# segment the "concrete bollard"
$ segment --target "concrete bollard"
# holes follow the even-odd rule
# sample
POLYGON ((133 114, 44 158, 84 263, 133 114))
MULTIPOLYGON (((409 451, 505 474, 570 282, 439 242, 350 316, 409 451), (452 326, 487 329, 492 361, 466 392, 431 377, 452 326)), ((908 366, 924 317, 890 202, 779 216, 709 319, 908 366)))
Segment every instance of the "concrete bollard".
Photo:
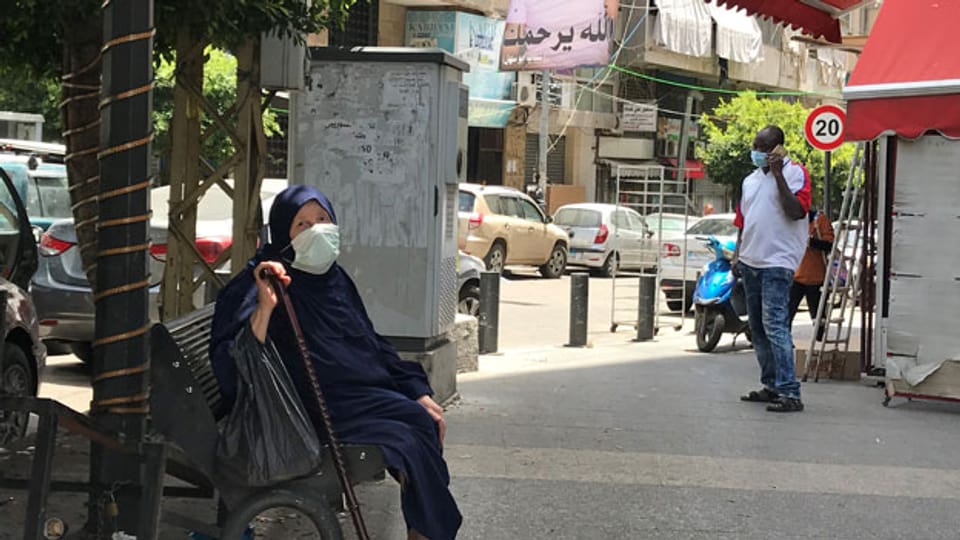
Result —
POLYGON ((480 294, 478 340, 479 355, 496 352, 498 348, 499 308, 500 284, 500 274, 496 272, 486 272, 481 272, 480 283, 480 294))
POLYGON ((637 330, 636 341, 647 341, 653 339, 655 331, 655 316, 654 316, 656 304, 656 276, 642 275, 639 279, 639 293, 637 330))
POLYGON ((571 347, 583 347, 587 345, 588 318, 589 304, 589 274, 580 272, 571 274, 570 305, 569 336, 569 341, 567 345, 571 347))
POLYGON ((587 347, 587 315, 590 310, 590 274, 583 272, 577 272, 570 275, 570 340, 567 344, 568 347, 587 347))

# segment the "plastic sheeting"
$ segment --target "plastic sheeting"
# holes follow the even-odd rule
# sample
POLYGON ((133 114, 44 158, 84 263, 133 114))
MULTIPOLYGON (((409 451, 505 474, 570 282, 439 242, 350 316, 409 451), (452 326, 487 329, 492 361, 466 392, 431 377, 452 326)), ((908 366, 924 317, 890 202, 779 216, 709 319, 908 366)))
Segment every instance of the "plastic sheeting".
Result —
POLYGON ((657 4, 659 9, 654 26, 654 36, 657 44, 671 51, 690 56, 701 57, 712 57, 712 19, 703 0, 658 0, 657 4))
POLYGON ((716 44, 717 56, 736 62, 747 63, 756 62, 763 59, 763 46, 762 33, 756 18, 747 14, 743 11, 738 11, 711 3, 704 5, 717 25, 717 40, 716 44))
POLYGON ((900 140, 897 146, 897 163, 894 200, 892 206, 893 218, 889 316, 885 323, 887 339, 887 377, 902 380, 915 387, 938 371, 945 362, 960 360, 960 334, 956 329, 957 306, 960 301, 960 250, 952 239, 957 225, 956 201, 960 199, 960 186, 956 172, 960 166, 960 144, 937 136, 927 136, 915 141, 900 140))

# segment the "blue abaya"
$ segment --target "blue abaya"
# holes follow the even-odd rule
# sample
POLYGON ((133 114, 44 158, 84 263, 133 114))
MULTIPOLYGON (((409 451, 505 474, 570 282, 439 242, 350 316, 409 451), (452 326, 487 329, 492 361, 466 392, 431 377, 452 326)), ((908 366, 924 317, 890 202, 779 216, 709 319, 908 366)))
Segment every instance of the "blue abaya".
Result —
MULTIPOLYGON (((213 369, 218 379, 226 408, 231 406, 236 394, 236 369, 229 347, 239 337, 242 326, 247 325, 258 300, 252 268, 263 260, 281 261, 292 280, 287 290, 304 333, 311 359, 329 408, 335 432, 342 443, 379 445, 383 450, 388 468, 403 480, 401 503, 407 526, 433 540, 454 539, 462 519, 449 488, 449 475, 441 450, 437 424, 416 399, 433 393, 423 369, 418 363, 401 360, 392 346, 375 331, 355 286, 345 271, 336 264, 325 274, 317 275, 291 268, 290 263, 295 255, 289 245, 290 226, 297 211, 311 199, 320 203, 335 222, 336 217, 329 201, 321 192, 309 186, 292 186, 277 196, 270 213, 271 244, 264 246, 244 271, 237 275, 219 295, 215 311, 211 345, 213 369)), ((295 335, 282 307, 278 306, 272 314, 268 329, 268 338, 277 348, 318 431, 322 433, 322 421, 301 358, 295 335)), ((254 346, 261 345, 250 336, 254 346)))

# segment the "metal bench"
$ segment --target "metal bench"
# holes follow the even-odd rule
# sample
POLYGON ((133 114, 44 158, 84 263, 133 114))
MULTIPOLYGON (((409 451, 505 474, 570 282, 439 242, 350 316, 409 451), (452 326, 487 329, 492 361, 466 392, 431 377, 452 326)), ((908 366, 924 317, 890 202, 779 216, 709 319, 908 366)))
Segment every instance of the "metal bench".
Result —
MULTIPOLYGON (((342 503, 343 493, 327 447, 320 469, 310 476, 263 488, 224 485, 215 481, 215 450, 218 433, 215 417, 222 407, 218 384, 211 367, 209 348, 214 305, 209 305, 195 312, 167 323, 155 325, 151 331, 151 430, 163 436, 168 443, 166 469, 168 474, 199 488, 199 493, 218 494, 222 503, 222 527, 199 523, 194 519, 167 511, 162 514, 163 521, 225 540, 239 539, 250 522, 260 513, 271 508, 293 508, 308 516, 325 539, 341 539, 342 534, 335 511, 342 503)), ((376 446, 344 445, 343 453, 350 479, 355 484, 384 478, 385 471, 382 451, 376 446)))

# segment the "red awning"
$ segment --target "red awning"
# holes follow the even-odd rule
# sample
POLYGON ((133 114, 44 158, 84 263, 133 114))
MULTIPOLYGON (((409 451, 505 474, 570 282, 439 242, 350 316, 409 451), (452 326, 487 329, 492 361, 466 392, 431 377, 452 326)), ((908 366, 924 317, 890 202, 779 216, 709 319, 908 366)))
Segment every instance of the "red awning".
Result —
POLYGON ((841 43, 842 39, 839 23, 836 17, 872 0, 706 0, 737 9, 745 9, 748 14, 772 19, 776 22, 785 24, 815 37, 821 37, 833 43, 841 43))
MULTIPOLYGON (((703 163, 699 160, 686 160, 684 168, 684 174, 687 179, 701 179, 705 177, 705 172, 703 163)), ((672 175, 670 176, 676 177, 676 172, 678 168, 678 160, 675 158, 665 158, 663 162, 667 163, 672 170, 672 175)))
POLYGON ((949 137, 960 137, 960 58, 948 45, 954 41, 956 21, 960 20, 960 2, 941 0, 885 0, 864 49, 844 90, 844 98, 848 101, 846 119, 845 140, 871 140, 885 133, 893 133, 906 138, 917 138, 929 131, 937 131, 949 137))

